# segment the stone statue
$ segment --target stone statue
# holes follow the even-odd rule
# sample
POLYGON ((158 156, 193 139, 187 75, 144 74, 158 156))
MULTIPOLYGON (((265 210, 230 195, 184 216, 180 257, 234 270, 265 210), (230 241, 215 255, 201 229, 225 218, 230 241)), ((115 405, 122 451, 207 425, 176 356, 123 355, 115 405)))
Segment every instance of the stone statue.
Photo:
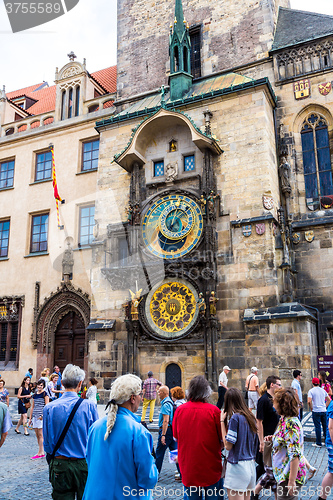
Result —
POLYGON ((215 201, 218 197, 219 196, 215 195, 213 190, 211 190, 208 197, 207 198, 208 208, 208 212, 210 217, 215 217, 215 201))
POLYGON ((136 202, 133 209, 133 224, 135 225, 139 225, 140 223, 140 215, 141 217, 140 204, 137 202, 136 202))
POLYGON ((173 182, 177 176, 178 174, 178 163, 176 162, 172 163, 169 163, 166 167, 166 173, 165 171, 166 176, 165 178, 166 182, 173 182))
POLYGON ((127 220, 131 225, 132 220, 133 210, 132 204, 129 204, 129 205, 125 210, 127 214, 127 220))
POLYGON ((65 249, 64 254, 62 262, 62 270, 63 278, 65 282, 69 282, 72 277, 74 263, 73 252, 70 242, 68 240, 66 251, 65 249))
POLYGON ((141 301, 142 300, 141 296, 142 288, 136 292, 135 293, 130 290, 129 291, 131 295, 131 316, 132 320, 138 320, 138 308, 141 301))
POLYGON ((216 292, 212 291, 209 299, 210 309, 210 315, 212 316, 216 316, 216 312, 217 312, 216 308, 216 304, 219 299, 216 296, 215 298, 215 293, 216 292))
POLYGON ((130 300, 126 300, 122 305, 124 312, 125 319, 129 320, 130 318, 130 313, 131 309, 130 304, 130 300))
POLYGON ((290 177, 291 172, 291 168, 285 157, 281 157, 281 162, 278 169, 281 185, 282 192, 285 194, 291 192, 290 177))
POLYGON ((202 214, 205 215, 206 211, 206 204, 207 202, 203 194, 202 194, 199 201, 200 201, 201 209, 202 214))
POLYGON ((206 313, 206 305, 205 300, 202 293, 200 293, 199 296, 199 298, 197 302, 199 311, 199 315, 202 317, 204 317, 206 313))

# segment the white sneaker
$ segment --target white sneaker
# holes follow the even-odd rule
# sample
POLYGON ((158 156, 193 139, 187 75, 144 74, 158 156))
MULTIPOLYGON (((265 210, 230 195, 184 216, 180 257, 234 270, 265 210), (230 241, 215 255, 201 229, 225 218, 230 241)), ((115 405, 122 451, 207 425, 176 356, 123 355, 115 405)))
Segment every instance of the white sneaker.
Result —
POLYGON ((319 445, 316 443, 312 443, 312 447, 316 447, 321 448, 322 446, 323 445, 319 445))
POLYGON ((317 470, 316 468, 312 467, 310 467, 307 479, 309 480, 313 478, 312 477, 316 474, 317 470))

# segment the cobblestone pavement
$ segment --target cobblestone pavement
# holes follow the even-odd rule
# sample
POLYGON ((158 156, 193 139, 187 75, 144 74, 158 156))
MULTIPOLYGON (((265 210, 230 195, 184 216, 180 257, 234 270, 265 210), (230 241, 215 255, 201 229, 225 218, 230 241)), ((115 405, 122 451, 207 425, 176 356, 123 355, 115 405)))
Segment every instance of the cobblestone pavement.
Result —
MULTIPOLYGON (((31 461, 30 457, 37 453, 37 441, 33 431, 27 436, 14 434, 14 426, 9 432, 6 442, 0 450, 0 500, 23 500, 30 498, 37 500, 51 500, 51 489, 48 479, 48 469, 46 460, 42 459, 31 461)), ((327 454, 325 446, 321 449, 312 447, 312 443, 308 442, 305 445, 305 453, 310 463, 319 470, 312 480, 308 481, 299 500, 317 499, 317 490, 327 469, 327 454)), ((164 462, 159 481, 154 491, 154 499, 165 500, 178 500, 183 497, 182 484, 174 479, 176 469, 174 464, 169 464, 167 453, 164 462)), ((261 498, 272 500, 273 496, 266 494, 261 498)), ((157 433, 153 432, 153 438, 156 446, 157 433)), ((333 498, 331 494, 329 499, 333 498)))
MULTIPOLYGON (((48 479, 48 469, 46 460, 42 459, 31 461, 30 457, 37 453, 37 442, 34 431, 30 431, 30 436, 24 437, 23 430, 21 426, 22 435, 15 434, 13 426, 9 432, 6 442, 0 450, 0 500, 24 500, 31 497, 35 500, 51 500, 51 489, 48 479)), ((305 442, 305 454, 309 462, 318 469, 314 478, 307 482, 299 498, 301 500, 317 499, 317 490, 327 469, 327 454, 325 446, 321 449, 313 447, 311 442, 305 442)), ((165 500, 178 500, 183 498, 183 491, 182 484, 175 480, 176 465, 168 463, 168 452, 166 454, 159 481, 154 491, 154 499, 165 500)), ((307 431, 307 437, 311 439, 313 430, 311 426, 311 414, 309 413, 303 418, 303 424, 307 431)), ((10 407, 13 422, 17 422, 17 398, 11 398, 10 407)), ((157 439, 157 430, 158 408, 154 415, 154 421, 150 428, 153 432, 155 447, 157 439)), ((267 491, 262 493, 262 499, 273 500, 273 496, 267 491)), ((98 405, 99 415, 104 416, 104 405, 98 405)), ((329 495, 329 500, 333 499, 333 495, 329 495)))

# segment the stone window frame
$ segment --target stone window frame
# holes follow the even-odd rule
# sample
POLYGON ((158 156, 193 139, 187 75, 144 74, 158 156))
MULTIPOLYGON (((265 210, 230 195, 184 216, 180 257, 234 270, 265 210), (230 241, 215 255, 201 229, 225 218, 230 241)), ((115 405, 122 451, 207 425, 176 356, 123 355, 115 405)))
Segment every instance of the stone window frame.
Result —
POLYGON ((52 178, 52 153, 50 149, 44 149, 46 150, 37 151, 35 154, 35 169, 34 182, 38 182, 46 180, 51 180, 52 178), (38 162, 39 155, 48 154, 50 155, 50 160, 46 160, 51 162, 51 166, 50 171, 50 175, 47 177, 44 176, 45 170, 46 172, 45 165, 46 161, 44 160, 43 162, 38 162), (43 172, 43 177, 39 179, 37 177, 37 173, 38 173, 37 169, 38 163, 44 163, 44 167, 42 171, 40 172, 43 172))
POLYGON ((7 259, 8 257, 9 245, 10 227, 10 217, 6 217, 8 218, 0 219, 0 259, 7 259), (4 223, 9 223, 8 232, 8 238, 3 238, 3 233, 8 230, 3 228, 3 224, 6 224, 4 223), (7 239, 7 246, 3 246, 3 242, 6 241, 7 239), (3 248, 6 248, 6 253, 3 253, 3 248))
MULTIPOLYGON (((95 202, 89 202, 91 203, 84 204, 79 206, 78 227, 78 248, 82 248, 87 247, 91 244, 94 238, 93 232, 95 224, 95 202), (81 238, 83 235, 81 234, 82 224, 82 210, 88 209, 94 208, 94 222, 92 225, 89 220, 89 222, 88 226, 84 226, 89 228, 88 238, 88 242, 83 243, 81 238)), ((91 218, 91 214, 89 214, 89 219, 91 218)))
POLYGON ((4 190, 9 189, 14 187, 15 165, 15 157, 11 157, 13 158, 4 159, 0 161, 0 190, 4 190), (13 168, 8 169, 8 167, 3 173, 4 165, 8 165, 10 164, 13 163, 13 168), (9 177, 8 175, 9 171, 10 172, 14 173, 9 177), (8 184, 8 180, 11 180, 12 182, 8 184), (6 171, 7 175, 3 175, 6 171))
POLYGON ((94 137, 96 138, 91 138, 81 141, 81 161, 80 172, 93 172, 98 170, 99 151, 100 149, 100 138, 98 137, 94 137), (84 154, 88 151, 84 151, 85 147, 86 146, 84 145, 96 143, 94 142, 98 142, 98 149, 93 149, 92 148, 91 153, 94 151, 98 151, 97 162, 97 166, 95 167, 90 166, 90 168, 84 168, 86 162, 90 162, 92 166, 93 161, 97 159, 96 158, 92 158, 87 160, 84 159, 84 154))
POLYGON ((0 370, 18 370, 19 364, 19 355, 21 334, 22 312, 22 308, 24 305, 24 297, 12 296, 14 297, 0 297, 0 370))
POLYGON ((31 221, 30 242, 29 249, 31 254, 48 253, 48 243, 49 221, 49 211, 44 211, 40 212, 31 214, 31 221), (35 220, 37 222, 37 217, 47 217, 46 222, 46 231, 41 231, 42 224, 35 224, 35 220), (33 242, 33 234, 39 234, 39 236, 46 233, 46 239, 37 242, 33 242), (34 232, 34 230, 37 226, 41 226, 39 232, 34 232), (38 249, 34 249, 32 245, 38 243, 38 249), (46 244, 46 248, 42 247, 41 243, 46 244))
MULTIPOLYGON (((300 213, 307 213, 312 210, 306 205, 306 196, 304 176, 303 155, 302 150, 301 131, 305 119, 312 114, 316 114, 321 116, 326 121, 328 128, 329 143, 332 171, 333 173, 333 117, 330 111, 322 105, 316 104, 309 104, 300 110, 295 118, 293 126, 293 131, 295 148, 296 176, 298 196, 297 196, 300 213)), ((316 209, 324 210, 324 208, 320 207, 316 209)))

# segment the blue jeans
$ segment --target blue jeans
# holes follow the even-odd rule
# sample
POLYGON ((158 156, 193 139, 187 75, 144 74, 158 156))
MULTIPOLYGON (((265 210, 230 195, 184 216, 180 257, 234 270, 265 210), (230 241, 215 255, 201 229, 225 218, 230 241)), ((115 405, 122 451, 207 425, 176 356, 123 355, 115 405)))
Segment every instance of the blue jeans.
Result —
POLYGON ((210 486, 206 487, 185 487, 184 494, 184 500, 201 500, 204 498, 207 500, 224 500, 225 496, 223 486, 223 479, 221 478, 218 482, 210 486), (205 497, 202 496, 205 492, 205 497))
POLYGON ((159 430, 158 443, 157 442, 156 455, 156 459, 155 463, 159 473, 160 473, 162 466, 165 453, 168 447, 170 451, 177 449, 177 443, 174 441, 172 432, 172 428, 173 427, 169 426, 166 433, 165 438, 165 445, 161 444, 162 429, 159 430))
POLYGON ((321 446, 321 426, 322 424, 324 438, 324 442, 325 442, 326 434, 326 429, 327 425, 326 420, 326 412, 316 412, 312 411, 312 416, 315 429, 316 437, 316 444, 321 446))

